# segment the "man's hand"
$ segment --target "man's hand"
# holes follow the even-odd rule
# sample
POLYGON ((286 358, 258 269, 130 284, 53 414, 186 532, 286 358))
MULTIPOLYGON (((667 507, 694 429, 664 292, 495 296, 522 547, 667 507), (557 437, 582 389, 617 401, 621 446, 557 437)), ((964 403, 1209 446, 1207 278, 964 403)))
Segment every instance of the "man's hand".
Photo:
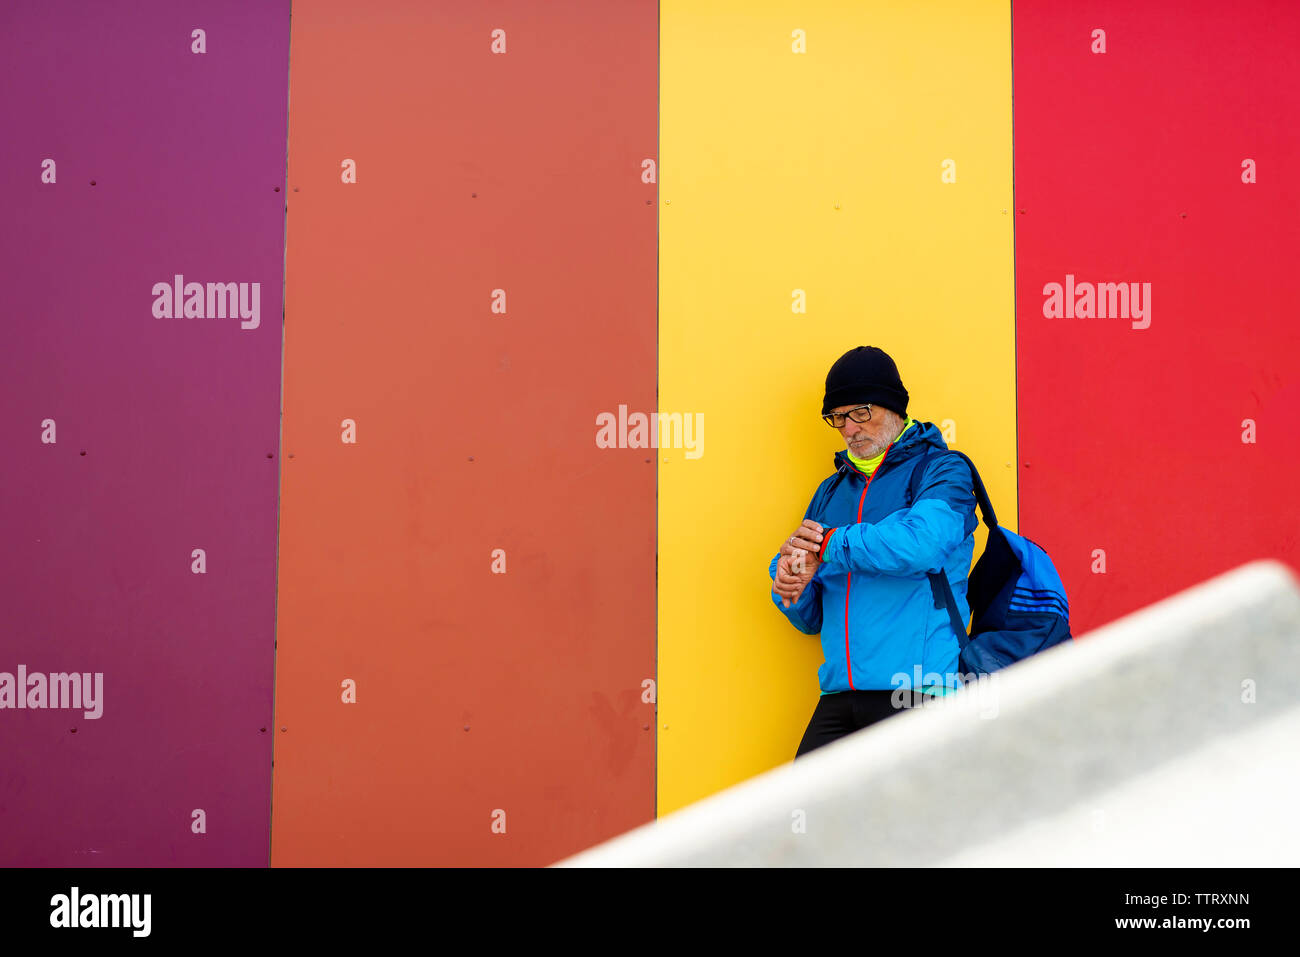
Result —
POLYGON ((804 519, 800 526, 782 547, 782 553, 787 553, 787 547, 805 550, 812 553, 814 557, 819 552, 823 538, 824 528, 818 523, 810 519, 804 519))
POLYGON ((797 574, 792 570, 793 555, 782 555, 778 560, 773 586, 773 590, 782 600, 784 607, 789 607, 792 602, 797 602, 803 590, 813 576, 812 572, 797 574))
POLYGON ((773 590, 782 598, 784 607, 788 607, 793 602, 797 602, 803 590, 815 574, 821 563, 817 556, 823 536, 823 527, 818 523, 806 518, 796 532, 782 545, 775 575, 773 590))

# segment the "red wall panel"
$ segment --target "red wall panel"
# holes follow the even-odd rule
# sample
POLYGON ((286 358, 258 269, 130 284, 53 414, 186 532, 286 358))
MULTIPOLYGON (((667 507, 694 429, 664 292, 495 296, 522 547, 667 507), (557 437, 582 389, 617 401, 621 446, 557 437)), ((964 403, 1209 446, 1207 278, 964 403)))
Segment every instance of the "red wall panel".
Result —
POLYGON ((1013 8, 1020 531, 1049 549, 1065 578, 1075 635, 1249 559, 1270 555, 1296 564, 1300 554, 1300 515, 1294 492, 1300 425, 1300 330, 1293 313, 1300 290, 1300 197, 1295 173, 1300 163, 1300 71, 1296 71, 1295 37, 1300 35, 1300 5, 1279 1, 1236 7, 1200 0, 1145 4, 1017 2, 1013 8), (1065 282, 1150 283, 1149 326, 1133 318, 1047 318, 1044 285, 1065 282), (1257 183, 1242 182, 1245 160, 1255 161, 1257 183), (1093 52, 1095 29, 1105 31, 1105 52, 1093 52), (1243 442, 1247 419, 1255 423, 1255 442, 1243 442))

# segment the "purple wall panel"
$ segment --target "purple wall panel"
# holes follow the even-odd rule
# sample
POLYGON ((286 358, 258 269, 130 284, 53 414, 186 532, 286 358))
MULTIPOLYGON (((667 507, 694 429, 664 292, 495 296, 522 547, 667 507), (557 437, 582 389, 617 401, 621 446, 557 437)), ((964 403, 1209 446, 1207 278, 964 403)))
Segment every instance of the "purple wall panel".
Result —
POLYGON ((0 249, 5 270, 4 345, 0 355, 0 440, 5 494, 0 504, 4 613, 0 642, 0 704, 5 704, 4 673, 102 673, 102 715, 96 720, 70 708, 0 708, 0 865, 264 865, 268 862, 282 304, 289 0, 229 3, 149 2, 118 4, 6 1, 0 9, 1 126, 0 185, 6 206, 0 249), (153 286, 180 274, 189 282, 259 284, 258 326, 233 318, 156 318, 153 286), (205 31, 206 53, 191 52, 193 30, 205 31), (56 162, 57 183, 41 182, 46 159, 56 162), (206 572, 192 572, 194 549, 205 550, 206 572), (194 810, 205 813, 206 834, 191 831, 194 810), (56 442, 42 441, 45 419, 54 421, 56 442))

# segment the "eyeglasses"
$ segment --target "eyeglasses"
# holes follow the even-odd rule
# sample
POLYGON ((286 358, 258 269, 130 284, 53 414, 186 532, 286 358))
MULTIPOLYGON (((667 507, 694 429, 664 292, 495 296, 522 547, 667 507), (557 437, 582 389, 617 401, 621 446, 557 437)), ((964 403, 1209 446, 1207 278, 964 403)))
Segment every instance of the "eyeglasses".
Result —
POLYGON ((832 413, 822 416, 824 421, 833 428, 839 429, 844 426, 847 417, 858 423, 865 423, 871 419, 871 405, 867 404, 850 410, 846 413, 832 413))

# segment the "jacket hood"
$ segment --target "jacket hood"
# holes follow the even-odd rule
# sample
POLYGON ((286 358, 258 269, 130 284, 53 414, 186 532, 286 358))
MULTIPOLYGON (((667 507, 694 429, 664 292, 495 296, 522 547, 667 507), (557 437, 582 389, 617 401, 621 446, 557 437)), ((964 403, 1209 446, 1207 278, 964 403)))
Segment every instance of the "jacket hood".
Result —
MULTIPOLYGON (((897 442, 891 446, 882 464, 890 465, 909 460, 922 453, 930 446, 942 451, 949 449, 943 439, 941 430, 931 422, 923 422, 913 419, 913 427, 906 429, 897 442)), ((861 474, 848 457, 847 449, 841 449, 834 454, 834 466, 837 472, 846 468, 850 474, 861 474)))

